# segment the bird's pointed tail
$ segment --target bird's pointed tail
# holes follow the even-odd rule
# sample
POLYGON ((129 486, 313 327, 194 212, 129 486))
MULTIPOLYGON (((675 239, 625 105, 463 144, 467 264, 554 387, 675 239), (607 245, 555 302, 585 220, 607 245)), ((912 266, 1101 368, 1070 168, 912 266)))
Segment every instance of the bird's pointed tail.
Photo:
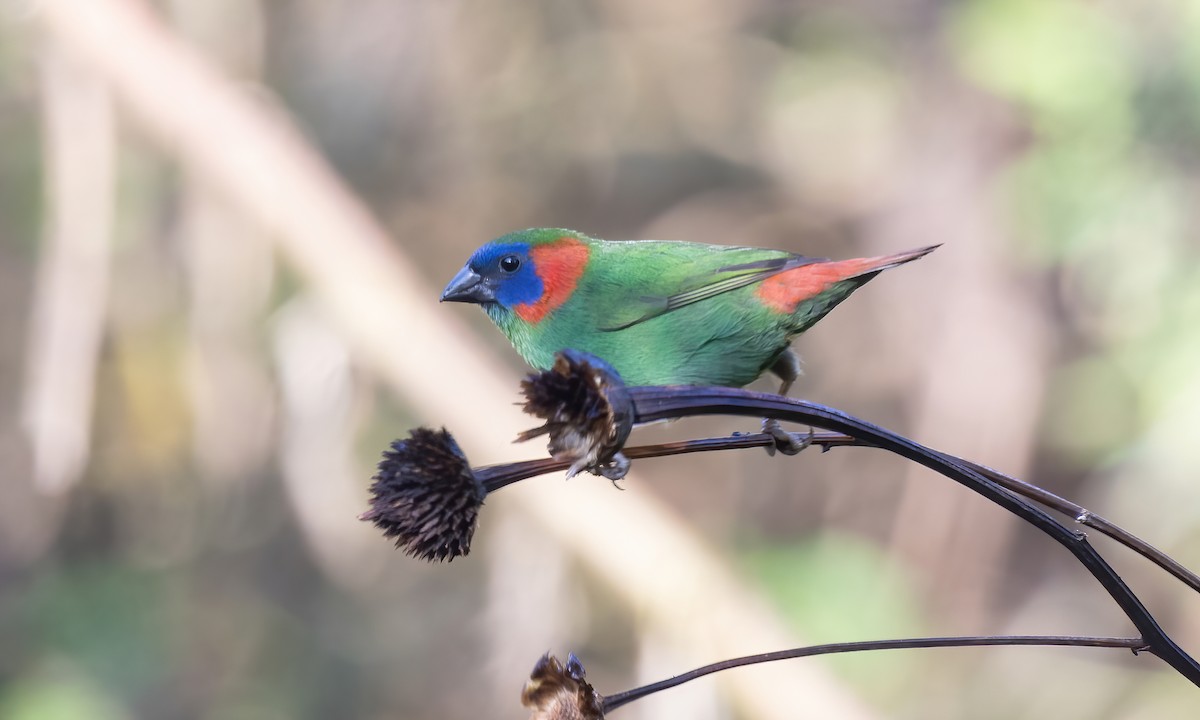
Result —
MULTIPOLYGON (((822 315, 877 273, 918 259, 930 253, 940 245, 936 245, 885 256, 834 261, 822 261, 804 265, 780 273, 762 281, 756 293, 760 300, 769 307, 779 312, 791 314, 803 303, 820 299, 821 310, 815 312, 815 318, 822 315), (849 286, 839 286, 843 281, 858 280, 849 286), (842 289, 832 295, 827 294, 836 287, 842 289)), ((806 312, 804 328, 816 320, 807 320, 810 314, 806 312)))
POLYGON ((939 244, 885 256, 862 258, 822 263, 823 270, 832 281, 849 280, 863 275, 880 272, 918 259, 932 252, 942 245, 939 244))

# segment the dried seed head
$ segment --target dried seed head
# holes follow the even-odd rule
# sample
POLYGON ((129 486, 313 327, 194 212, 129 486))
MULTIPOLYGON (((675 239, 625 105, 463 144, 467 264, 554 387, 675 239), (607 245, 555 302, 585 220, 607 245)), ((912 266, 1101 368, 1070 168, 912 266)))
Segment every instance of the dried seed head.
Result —
POLYGON ((634 411, 628 392, 616 371, 599 358, 580 351, 566 349, 557 353, 554 365, 548 371, 528 376, 521 384, 526 399, 524 411, 546 421, 544 425, 520 434, 517 440, 522 441, 544 434, 550 434, 548 450, 555 459, 572 461, 567 477, 586 469, 616 480, 623 475, 629 464, 619 453, 632 428, 634 411))
POLYGON ((466 458, 451 435, 444 429, 437 431, 427 428, 411 430, 409 439, 393 441, 390 450, 384 452, 371 487, 371 509, 359 517, 371 522, 408 554, 427 561, 448 561, 467 554, 486 491, 472 471, 466 458))
POLYGON ((546 654, 537 662, 522 692, 521 699, 523 706, 534 709, 530 720, 603 720, 603 699, 586 680, 584 669, 578 658, 571 653, 565 665, 552 655, 546 654))

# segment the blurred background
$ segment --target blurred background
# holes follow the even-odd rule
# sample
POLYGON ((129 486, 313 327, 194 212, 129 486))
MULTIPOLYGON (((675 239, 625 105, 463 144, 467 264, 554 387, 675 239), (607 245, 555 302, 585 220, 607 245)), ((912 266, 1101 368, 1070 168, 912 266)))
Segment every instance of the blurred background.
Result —
MULTIPOLYGON (((543 651, 578 654, 600 692, 611 693, 726 657, 813 643, 930 634, 1132 634, 1130 624, 1064 549, 946 480, 874 450, 848 449, 771 459, 759 451, 638 462, 620 494, 596 477, 531 479, 488 498, 471 556, 434 567, 404 557, 358 519, 379 452, 411 426, 446 424, 476 464, 543 454, 507 441, 528 424, 512 406, 525 367, 477 308, 436 305, 439 290, 478 244, 515 228, 562 225, 610 239, 658 238, 766 246, 843 259, 944 242, 934 255, 875 280, 796 343, 806 371, 794 392, 1047 487, 1121 524, 1194 569, 1200 562, 1200 3, 1186 0, 1038 0, 747 2, 307 0, 13 0, 0 7, 0 719, 522 718, 518 690, 543 651)), ((622 718, 1194 718, 1197 691, 1154 658, 1104 650, 1009 648, 900 652, 795 661, 707 678, 613 713, 622 718)), ((1093 533, 1093 538, 1183 647, 1200 653, 1200 598, 1172 578, 1093 533)), ((642 442, 757 429, 757 422, 713 418, 635 432, 642 442)))

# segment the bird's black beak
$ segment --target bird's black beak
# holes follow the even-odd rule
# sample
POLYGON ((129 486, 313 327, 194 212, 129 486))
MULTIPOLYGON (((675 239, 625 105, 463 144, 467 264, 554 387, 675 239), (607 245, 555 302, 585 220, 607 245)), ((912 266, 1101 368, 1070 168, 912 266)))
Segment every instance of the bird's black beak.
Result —
POLYGON ((496 298, 492 289, 470 266, 465 266, 451 281, 442 293, 440 300, 443 301, 477 303, 494 302, 496 298))

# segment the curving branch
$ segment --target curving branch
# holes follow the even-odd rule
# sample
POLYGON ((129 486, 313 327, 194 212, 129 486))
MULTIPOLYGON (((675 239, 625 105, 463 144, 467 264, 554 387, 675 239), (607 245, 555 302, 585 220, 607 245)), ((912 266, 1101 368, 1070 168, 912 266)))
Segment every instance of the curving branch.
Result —
MULTIPOLYGON (((1094 529, 1142 556, 1194 590, 1200 593, 1200 577, 1163 551, 1115 523, 1074 502, 1042 488, 986 466, 942 452, 944 457, 961 463, 999 485, 1021 496, 1039 503, 1073 519, 1077 523, 1094 529)), ((713 451, 771 447, 777 444, 776 437, 766 433, 752 433, 663 443, 625 448, 622 453, 631 460, 713 451)), ((474 468, 488 493, 515 482, 540 475, 569 469, 571 461, 547 458, 474 468)), ((806 439, 824 451, 839 447, 876 447, 870 443, 843 433, 821 432, 810 435, 796 433, 795 438, 801 441, 806 439)))
POLYGON ((628 430, 627 425, 706 415, 733 415, 787 421, 843 433, 872 446, 897 454, 948 477, 1036 527, 1068 550, 1103 587, 1139 631, 1149 650, 1194 684, 1200 687, 1200 664, 1174 642, 1111 565, 1090 545, 1084 533, 1069 529, 1041 510, 961 460, 938 452, 888 430, 829 407, 783 396, 722 387, 625 387, 617 373, 601 359, 568 348, 559 353, 552 368, 523 382, 526 411, 544 420, 553 455, 577 463, 584 458, 588 469, 611 478, 613 470, 628 468, 628 460, 620 451, 628 430))
POLYGON ((702 415, 733 415, 771 418, 810 425, 843 433, 916 462, 957 482, 1034 526, 1070 551, 1108 593, 1138 630, 1149 651, 1161 659, 1194 684, 1200 687, 1200 665, 1162 629, 1146 607, 1106 560, 1092 547, 1083 533, 1070 530, 1047 514, 960 460, 943 454, 887 430, 834 409, 805 401, 736 389, 704 387, 641 387, 628 390, 635 412, 635 422, 640 423, 702 415))

